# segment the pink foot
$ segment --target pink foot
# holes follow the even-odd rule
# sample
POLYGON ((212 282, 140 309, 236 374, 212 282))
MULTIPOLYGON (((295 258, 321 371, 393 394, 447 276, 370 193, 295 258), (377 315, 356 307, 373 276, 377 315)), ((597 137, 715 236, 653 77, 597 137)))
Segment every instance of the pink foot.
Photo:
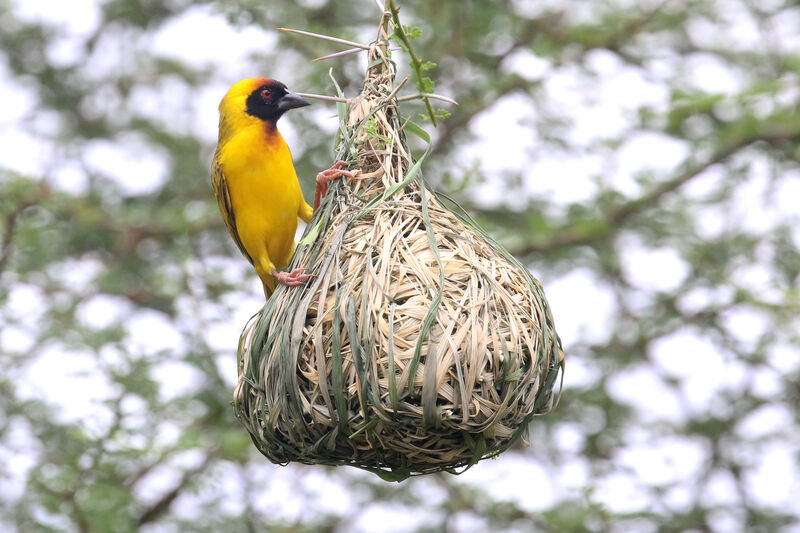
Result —
POLYGON ((314 207, 315 211, 318 208, 321 198, 325 196, 330 181, 345 176, 349 181, 352 180, 356 177, 351 171, 339 169, 346 162, 342 161, 338 161, 329 169, 318 173, 316 180, 317 185, 316 189, 314 207))
POLYGON ((298 268, 291 272, 285 272, 274 270, 271 273, 276 280, 278 282, 287 286, 293 287, 302 285, 304 281, 314 276, 303 272, 304 268, 298 268))

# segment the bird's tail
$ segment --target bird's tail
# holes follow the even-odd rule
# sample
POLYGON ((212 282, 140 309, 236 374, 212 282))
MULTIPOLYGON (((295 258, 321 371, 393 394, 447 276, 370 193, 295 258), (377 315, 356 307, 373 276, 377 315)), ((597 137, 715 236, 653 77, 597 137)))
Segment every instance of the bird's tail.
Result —
POLYGON ((261 278, 262 283, 264 291, 265 299, 268 300, 274 291, 276 287, 275 279, 271 276, 266 276, 261 278))

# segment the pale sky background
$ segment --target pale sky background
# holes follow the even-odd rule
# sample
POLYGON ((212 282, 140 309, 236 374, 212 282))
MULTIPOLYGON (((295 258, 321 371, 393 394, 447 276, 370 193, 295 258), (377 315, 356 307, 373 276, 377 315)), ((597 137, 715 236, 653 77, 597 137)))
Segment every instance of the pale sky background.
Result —
MULTIPOLYGON (((491 203, 504 193, 490 179, 521 167, 536 154, 535 163, 526 170, 526 189, 531 196, 547 196, 561 204, 589 199, 596 188, 590 177, 601 174, 624 194, 640 191, 634 174, 645 169, 671 170, 687 153, 687 147, 676 140, 652 134, 635 135, 610 155, 585 150, 594 139, 628 128, 631 113, 645 102, 661 110, 667 106, 668 90, 655 80, 621 64, 611 53, 591 52, 589 66, 600 74, 595 92, 585 94, 580 74, 570 67, 556 67, 528 52, 515 54, 503 67, 537 81, 541 77, 571 116, 581 117, 569 136, 577 148, 570 152, 536 153, 537 137, 527 124, 536 111, 523 98, 505 97, 470 124, 478 136, 474 144, 464 147, 464 158, 479 152, 489 181, 474 190, 475 201, 491 203)), ((135 68, 131 59, 139 47, 195 65, 213 66, 215 78, 188 99, 188 88, 178 81, 138 91, 131 113, 158 118, 168 108, 172 127, 212 142, 217 138, 217 104, 233 81, 256 75, 292 78, 286 69, 276 73, 248 72, 248 55, 276 44, 274 34, 257 29, 238 29, 204 6, 191 9, 141 42, 118 41, 86 66, 87 71, 108 72, 135 68)), ((652 366, 645 364, 613 377, 612 397, 633 406, 642 420, 668 427, 685 413, 727 408, 718 404, 719 392, 739 388, 752 379, 754 394, 774 395, 781 386, 777 372, 797 371, 800 355, 795 346, 776 351, 770 359, 774 370, 748 376, 744 367, 710 339, 702 338, 689 326, 657 341, 646 356, 652 366), (680 395, 664 385, 665 376, 680 380, 680 395)), ((629 431, 627 445, 614 461, 625 467, 617 469, 599 484, 594 500, 614 511, 636 511, 651 505, 639 488, 645 485, 694 479, 710 452, 701 441, 657 431, 651 425, 629 431)), ((100 433, 111 420, 102 401, 115 393, 93 355, 54 346, 32 358, 24 373, 15 377, 22 398, 41 398, 59 406, 58 416, 100 433)), ((23 86, 11 81, 6 67, 0 62, 0 144, 2 165, 26 174, 40 175, 48 165, 59 164, 58 187, 80 193, 88 184, 83 168, 38 135, 50 129, 55 118, 35 113, 36 103, 23 86)), ((483 461, 458 479, 479 486, 500 498, 516 500, 524 509, 542 510, 564 496, 579 497, 590 470, 587 461, 576 455, 554 472, 524 454, 506 453, 499 460, 483 461)), ((568 355, 571 342, 606 340, 605 320, 618 310, 612 292, 585 269, 574 269, 562 277, 541 277, 568 355)), ((117 180, 128 195, 148 194, 166 180, 168 159, 136 136, 90 142, 78 159, 87 167, 117 180)), ((339 514, 357 501, 320 469, 263 464, 264 490, 255 500, 270 515, 293 520, 306 505, 292 496, 298 482, 316 494, 315 505, 339 514)), ((78 310, 85 324, 100 328, 124 316, 129 337, 145 358, 187 348, 180 325, 155 311, 135 311, 124 300, 108 296, 88 298, 78 310)), ((800 175, 784 180, 781 190, 770 190, 768 170, 738 191, 737 213, 715 212, 712 208, 701 214, 708 237, 722 231, 732 218, 753 230, 768 227, 778 217, 797 216, 800 175)), ((793 443, 778 441, 749 459, 758 465, 748 479, 748 494, 753 500, 792 511, 800 500, 799 430, 793 443)), ((235 343, 247 319, 260 308, 262 288, 242 257, 213 258, 237 276, 251 276, 250 293, 236 293, 237 313, 220 317, 213 308, 198 310, 209 323, 205 333, 211 346, 220 351, 218 363, 232 389, 236 381, 235 343)), ((46 20, 64 28, 64 38, 47 53, 64 64, 75 62, 82 39, 99 21, 97 0, 14 0, 15 9, 28 20, 46 20)), ((643 305, 654 291, 674 289, 690 273, 689 265, 673 249, 650 249, 631 239, 624 254, 625 272, 640 291, 643 305)), ((16 426, 7 440, 0 442, 0 459, 13 465, 14 477, 0 482, 0 497, 13 499, 22 492, 25 472, 39 460, 29 428, 16 426)), ((406 531, 426 518, 399 506, 381 505, 362 510, 354 531, 406 531)), ((687 75, 699 89, 732 92, 740 89, 743 81, 712 58, 694 60, 687 75)), ((163 397, 168 399, 190 389, 202 379, 197 369, 172 359, 159 366, 157 375, 163 397)), ((742 421, 738 430, 752 436, 797 424, 781 405, 766 405, 742 421)), ((20 284, 12 290, 8 309, 34 325, 45 303, 39 288, 20 284)), ((181 497, 173 509, 187 518, 203 512, 202 490, 241 491, 236 471, 222 472, 213 486, 181 497)), ((757 311, 732 311, 727 318, 731 329, 742 343, 752 342, 770 325, 757 311)), ((155 499, 179 474, 173 467, 196 464, 202 458, 187 452, 149 476, 147 486, 155 499)), ((568 359, 564 394, 598 379, 598 369, 586 360, 568 359)), ((731 288, 692 291, 680 299, 681 309, 697 309, 715 301, 729 301, 731 288)), ((769 296, 768 273, 758 260, 743 266, 737 279, 769 296)), ((25 326, 0 328, 0 345, 5 350, 24 351, 33 341, 25 326)), ((735 481, 721 473, 702 497, 708 503, 736 500, 735 481)), ((90 259, 63 273, 76 288, 89 283, 101 264, 90 259)), ((722 185, 717 168, 710 170, 687 186, 688 194, 700 196, 722 185)), ((304 148, 290 114, 279 123, 297 160, 304 148)), ((556 447, 577 452, 581 428, 564 428, 557 435, 556 447)), ((334 132, 334 107, 318 104, 302 112, 314 113, 320 126, 334 132)), ((743 22, 735 36, 738 47, 756 46, 755 33, 743 22)), ((689 491, 678 486, 668 496, 675 509, 693 500, 689 491)), ((789 22, 776 36, 785 46, 800 46, 789 22)), ((172 443, 180 434, 180 427, 163 427, 163 441, 172 443)), ((429 481, 417 480, 421 491, 430 483, 431 500, 442 497, 429 481)), ((132 401, 123 408, 131 413, 143 412, 144 406, 132 401)), ((719 531, 736 531, 735 525, 720 517, 719 531)), ((108 365, 119 361, 111 348, 102 357, 108 365)), ((239 498, 230 498, 230 513, 239 512, 239 498)), ((114 106, 97 86, 97 101, 114 106)), ((293 90, 318 93, 322 88, 293 86, 293 90)), ((186 304, 185 317, 199 312, 186 304)), ((793 238, 800 245, 800 226, 793 238)), ((706 28, 689 28, 702 35, 706 28)), ((161 531, 156 524, 146 531, 161 531)))

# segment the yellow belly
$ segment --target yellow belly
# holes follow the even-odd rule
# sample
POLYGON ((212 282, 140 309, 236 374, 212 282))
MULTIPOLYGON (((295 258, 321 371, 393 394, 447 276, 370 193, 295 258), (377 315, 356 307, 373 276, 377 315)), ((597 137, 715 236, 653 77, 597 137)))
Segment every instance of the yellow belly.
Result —
POLYGON ((289 263, 294 246, 294 237, 297 226, 298 209, 302 200, 302 195, 289 150, 277 131, 265 143, 263 129, 252 130, 237 135, 227 143, 220 154, 223 171, 227 181, 239 236, 247 252, 253 259, 257 271, 262 279, 274 268, 281 268, 289 263))

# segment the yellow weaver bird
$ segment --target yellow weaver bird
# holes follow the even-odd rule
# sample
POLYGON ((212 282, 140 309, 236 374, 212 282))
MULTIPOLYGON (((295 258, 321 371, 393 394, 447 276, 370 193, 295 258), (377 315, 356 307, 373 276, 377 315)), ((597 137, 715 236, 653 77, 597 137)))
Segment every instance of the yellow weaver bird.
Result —
MULTIPOLYGON (((236 83, 220 102, 219 139, 212 165, 212 184, 219 207, 227 228, 241 252, 253 265, 263 284, 265 295, 268 299, 278 282, 292 287, 299 285, 312 276, 299 269, 289 272, 277 270, 289 264, 294 250, 294 239, 298 217, 308 223, 314 210, 303 198, 289 148, 276 127, 277 120, 288 110, 309 105, 307 101, 291 91, 281 82, 266 78, 249 78, 236 83)), ((329 181, 341 176, 353 177, 351 172, 338 168, 343 163, 339 162, 330 169, 318 175, 315 208, 329 181)))

